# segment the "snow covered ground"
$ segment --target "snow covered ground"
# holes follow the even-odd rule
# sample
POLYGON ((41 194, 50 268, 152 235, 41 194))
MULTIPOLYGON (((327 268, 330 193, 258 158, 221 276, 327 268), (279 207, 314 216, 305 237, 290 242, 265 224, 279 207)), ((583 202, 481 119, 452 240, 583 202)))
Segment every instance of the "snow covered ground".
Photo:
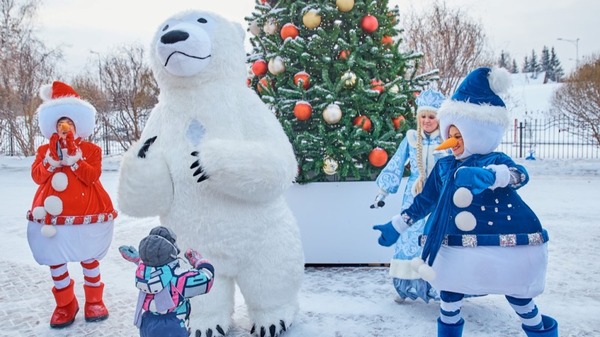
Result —
MULTIPOLYGON (((116 247, 123 244, 136 244, 157 223, 157 219, 137 219, 121 215, 117 219, 112 247, 101 265, 102 278, 106 285, 106 303, 110 311, 108 321, 86 324, 80 311, 73 326, 60 330, 49 329, 48 321, 54 306, 51 291, 52 284, 47 266, 38 266, 32 258, 27 242, 25 214, 36 187, 30 177, 29 168, 32 158, 0 157, 0 221, 6 233, 0 237, 2 267, 0 271, 0 336, 121 336, 130 337, 139 335, 132 322, 137 293, 133 283, 133 266, 120 257, 116 247)), ((598 197, 600 189, 600 160, 559 161, 538 160, 519 162, 529 168, 531 182, 520 190, 520 194, 536 212, 550 233, 550 261, 545 292, 536 301, 542 312, 557 318, 561 336, 600 336, 600 268, 599 249, 600 235, 598 197)), ((301 312, 286 337, 365 337, 436 336, 437 303, 409 302, 401 304, 394 303, 395 291, 384 267, 345 267, 341 268, 307 268, 300 296, 301 312)), ((507 336, 524 336, 518 319, 503 297, 495 295, 465 300, 463 311, 466 322, 464 336, 490 337, 507 336)), ((248 337, 250 325, 242 298, 238 293, 234 319, 236 324, 228 337, 248 337)), ((115 201, 119 156, 105 159, 102 182, 115 201)), ((79 264, 70 264, 70 274, 77 284, 76 294, 83 305, 82 277, 79 264)))

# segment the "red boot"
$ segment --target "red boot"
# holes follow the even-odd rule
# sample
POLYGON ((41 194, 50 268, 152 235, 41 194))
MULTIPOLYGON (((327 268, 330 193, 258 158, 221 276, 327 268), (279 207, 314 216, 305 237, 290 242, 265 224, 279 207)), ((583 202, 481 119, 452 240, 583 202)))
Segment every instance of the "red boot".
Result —
POLYGON ((95 287, 84 285, 85 296, 86 300, 84 309, 85 317, 86 322, 92 322, 105 320, 109 315, 108 311, 103 302, 103 294, 104 284, 100 282, 100 286, 95 287))
POLYGON ((74 321, 79 308, 77 300, 74 294, 74 282, 72 279, 69 285, 65 288, 59 290, 55 287, 52 288, 52 292, 55 298, 56 303, 56 307, 51 317, 50 324, 51 328, 62 328, 71 325, 74 321))

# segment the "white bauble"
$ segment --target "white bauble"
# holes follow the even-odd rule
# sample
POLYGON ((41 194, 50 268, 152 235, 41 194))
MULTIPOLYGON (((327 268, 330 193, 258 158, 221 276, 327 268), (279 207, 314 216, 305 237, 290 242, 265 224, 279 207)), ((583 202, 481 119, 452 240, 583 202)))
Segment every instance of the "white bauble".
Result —
POLYGON ((276 57, 270 59, 268 65, 268 71, 274 75, 277 75, 285 71, 285 65, 283 60, 280 56, 276 56, 276 57))
POLYGON ((323 113, 323 117, 326 123, 330 124, 334 124, 340 121, 342 117, 342 112, 340 108, 337 104, 330 104, 324 109, 323 113))

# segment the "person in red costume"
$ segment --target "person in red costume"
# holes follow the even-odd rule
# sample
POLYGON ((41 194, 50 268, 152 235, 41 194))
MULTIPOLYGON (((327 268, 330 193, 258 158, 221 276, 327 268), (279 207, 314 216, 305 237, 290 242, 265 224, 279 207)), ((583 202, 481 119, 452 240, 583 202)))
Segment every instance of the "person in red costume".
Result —
POLYGON ((67 262, 80 262, 83 270, 85 301, 84 312, 85 320, 89 322, 104 320, 108 317, 108 311, 103 302, 104 285, 101 281, 99 262, 107 253, 113 234, 113 222, 117 215, 110 198, 100 182, 102 154, 101 147, 84 140, 92 134, 95 124, 95 108, 89 103, 81 99, 75 90, 67 84, 57 81, 40 89, 40 96, 43 101, 37 111, 41 132, 50 142, 39 147, 31 169, 33 181, 39 185, 32 202, 31 209, 27 212, 28 226, 27 237, 34 259, 41 265, 49 266, 54 285, 52 292, 56 301, 56 306, 50 320, 50 327, 61 328, 72 324, 79 309, 79 305, 74 293, 74 281, 69 277, 67 262))

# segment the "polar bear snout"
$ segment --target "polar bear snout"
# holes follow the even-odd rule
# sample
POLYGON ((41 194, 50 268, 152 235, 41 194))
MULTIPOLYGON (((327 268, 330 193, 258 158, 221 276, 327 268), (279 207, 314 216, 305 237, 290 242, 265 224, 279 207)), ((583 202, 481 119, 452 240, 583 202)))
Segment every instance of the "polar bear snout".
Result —
POLYGON ((172 44, 183 41, 187 40, 189 38, 189 34, 187 32, 179 30, 174 30, 162 35, 160 39, 161 43, 166 44, 172 44))

